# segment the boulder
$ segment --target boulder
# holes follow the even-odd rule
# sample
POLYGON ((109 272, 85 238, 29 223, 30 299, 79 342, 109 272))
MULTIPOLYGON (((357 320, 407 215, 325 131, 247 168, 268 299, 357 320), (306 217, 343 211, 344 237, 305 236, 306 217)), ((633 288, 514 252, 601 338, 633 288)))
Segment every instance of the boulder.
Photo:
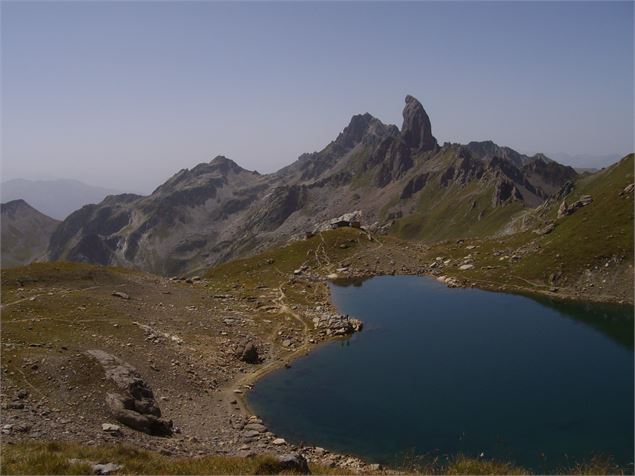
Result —
POLYGON ((131 428, 151 435, 162 436, 168 436, 172 434, 173 428, 172 422, 157 417, 151 414, 142 414, 130 408, 133 404, 134 400, 111 393, 106 394, 106 403, 113 417, 121 423, 131 428))
POLYGON ((130 297, 127 293, 119 291, 114 291, 113 293, 112 291, 112 296, 118 297, 129 301, 130 297))
POLYGON ((240 356, 240 360, 244 362, 252 364, 256 364, 260 362, 260 357, 256 346, 252 342, 248 342, 245 346, 240 356))
POLYGON ((293 471, 298 472, 302 474, 310 474, 310 470, 306 458, 302 455, 298 453, 288 454, 282 455, 278 457, 278 463, 282 471, 293 471))
POLYGON ((106 432, 113 433, 121 432, 120 431, 120 427, 117 425, 109 423, 103 423, 102 426, 102 430, 106 432))
POLYGON ((100 475, 109 475, 122 469, 123 466, 113 463, 107 463, 105 464, 94 464, 92 467, 93 474, 100 475))
POLYGON ((635 188, 635 184, 633 183, 632 183, 628 185, 620 192, 620 195, 628 195, 628 194, 632 193, 635 188))
POLYGON ((105 398, 108 407, 114 419, 129 427, 152 435, 167 436, 172 433, 172 422, 160 418, 161 412, 154 398, 153 392, 143 379, 136 369, 117 357, 100 350, 88 350, 87 354, 97 360, 104 370, 106 378, 111 381, 120 389, 120 393, 108 393, 105 398))

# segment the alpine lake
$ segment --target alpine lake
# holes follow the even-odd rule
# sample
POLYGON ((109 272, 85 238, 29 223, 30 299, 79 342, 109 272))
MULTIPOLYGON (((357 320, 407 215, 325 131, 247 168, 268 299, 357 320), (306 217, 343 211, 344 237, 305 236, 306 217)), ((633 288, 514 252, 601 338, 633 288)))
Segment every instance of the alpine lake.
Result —
POLYGON ((315 348, 310 354, 293 362, 291 368, 281 369, 264 376, 247 395, 250 407, 274 433, 296 443, 312 444, 336 452, 358 456, 370 462, 399 467, 413 458, 442 458, 457 454, 508 461, 536 472, 550 473, 598 455, 609 456, 628 473, 633 473, 634 417, 633 306, 561 301, 467 288, 449 288, 432 278, 413 276, 381 276, 362 281, 330 284, 332 300, 340 312, 360 318, 364 323, 363 331, 346 340, 331 341, 315 348))

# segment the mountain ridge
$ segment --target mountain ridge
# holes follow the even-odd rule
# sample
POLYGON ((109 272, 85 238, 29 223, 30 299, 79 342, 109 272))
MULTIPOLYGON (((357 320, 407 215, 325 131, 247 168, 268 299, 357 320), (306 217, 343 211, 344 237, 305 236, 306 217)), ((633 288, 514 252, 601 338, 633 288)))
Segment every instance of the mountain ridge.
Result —
POLYGON ((60 222, 42 213, 30 205, 24 199, 19 199, 0 204, 1 230, 1 256, 2 268, 26 265, 45 256, 48 248, 50 237, 60 222))
POLYGON ((77 210, 62 223, 51 239, 48 258, 138 267, 159 274, 179 274, 192 269, 209 266, 280 243, 311 230, 332 218, 357 209, 363 213, 365 224, 390 227, 401 236, 422 239, 440 238, 418 226, 403 232, 404 221, 420 218, 419 223, 427 223, 435 208, 447 207, 449 224, 444 236, 466 236, 487 231, 494 233, 501 222, 528 207, 535 207, 577 175, 573 168, 562 166, 540 154, 529 157, 490 141, 439 145, 433 134, 431 121, 420 102, 409 94, 405 100, 402 128, 387 124, 367 113, 354 115, 340 134, 320 151, 301 155, 295 162, 273 173, 263 174, 246 170, 227 157, 221 156, 176 173, 146 197, 129 195, 109 197, 101 203, 77 210), (459 200, 469 206, 469 220, 453 220, 458 211, 448 203, 459 200))

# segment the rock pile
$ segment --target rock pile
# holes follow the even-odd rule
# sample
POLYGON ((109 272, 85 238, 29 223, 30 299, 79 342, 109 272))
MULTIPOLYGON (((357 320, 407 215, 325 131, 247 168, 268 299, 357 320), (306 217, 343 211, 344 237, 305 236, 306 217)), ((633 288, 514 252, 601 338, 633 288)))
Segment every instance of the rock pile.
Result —
POLYGON ((438 281, 443 283, 447 285, 448 287, 453 288, 460 287, 461 285, 459 281, 455 278, 448 276, 443 275, 436 278, 438 281))
POLYGON ((317 329, 322 336, 345 336, 362 330, 363 324, 361 320, 347 316, 349 315, 333 314, 324 314, 313 319, 314 328, 317 329))

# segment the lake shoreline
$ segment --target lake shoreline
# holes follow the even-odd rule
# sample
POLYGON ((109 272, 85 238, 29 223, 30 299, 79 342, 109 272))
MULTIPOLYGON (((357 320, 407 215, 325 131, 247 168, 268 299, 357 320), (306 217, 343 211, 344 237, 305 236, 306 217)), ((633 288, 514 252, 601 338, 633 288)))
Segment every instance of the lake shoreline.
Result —
MULTIPOLYGON (((299 347, 284 358, 269 362, 255 372, 248 374, 232 383, 231 387, 235 390, 246 386, 250 387, 247 391, 236 394, 229 387, 225 398, 234 398, 238 403, 239 410, 247 417, 256 415, 248 400, 248 393, 252 386, 264 377, 289 365, 301 357, 308 355, 325 344, 340 340, 349 340, 350 336, 343 337, 332 337, 316 343, 305 342, 299 347)), ((470 282, 460 281, 458 286, 447 286, 451 287, 480 289, 484 291, 518 295, 533 298, 545 298, 556 301, 595 304, 612 304, 628 306, 634 305, 608 296, 586 296, 588 299, 581 299, 578 294, 561 290, 557 293, 546 290, 538 290, 534 288, 489 282, 475 281, 470 282)), ((386 276, 416 276, 425 277, 437 280, 439 276, 431 273, 409 273, 375 273, 369 274, 353 273, 333 279, 322 278, 320 284, 327 289, 329 306, 341 313, 334 302, 329 283, 341 281, 363 281, 377 277, 386 276)), ((367 473, 369 469, 377 471, 378 465, 369 463, 361 457, 329 450, 328 453, 347 459, 353 459, 357 461, 357 469, 367 473)), ((394 468, 382 468, 382 472, 400 472, 394 468)), ((314 447, 304 445, 301 449, 311 451, 314 447)))

